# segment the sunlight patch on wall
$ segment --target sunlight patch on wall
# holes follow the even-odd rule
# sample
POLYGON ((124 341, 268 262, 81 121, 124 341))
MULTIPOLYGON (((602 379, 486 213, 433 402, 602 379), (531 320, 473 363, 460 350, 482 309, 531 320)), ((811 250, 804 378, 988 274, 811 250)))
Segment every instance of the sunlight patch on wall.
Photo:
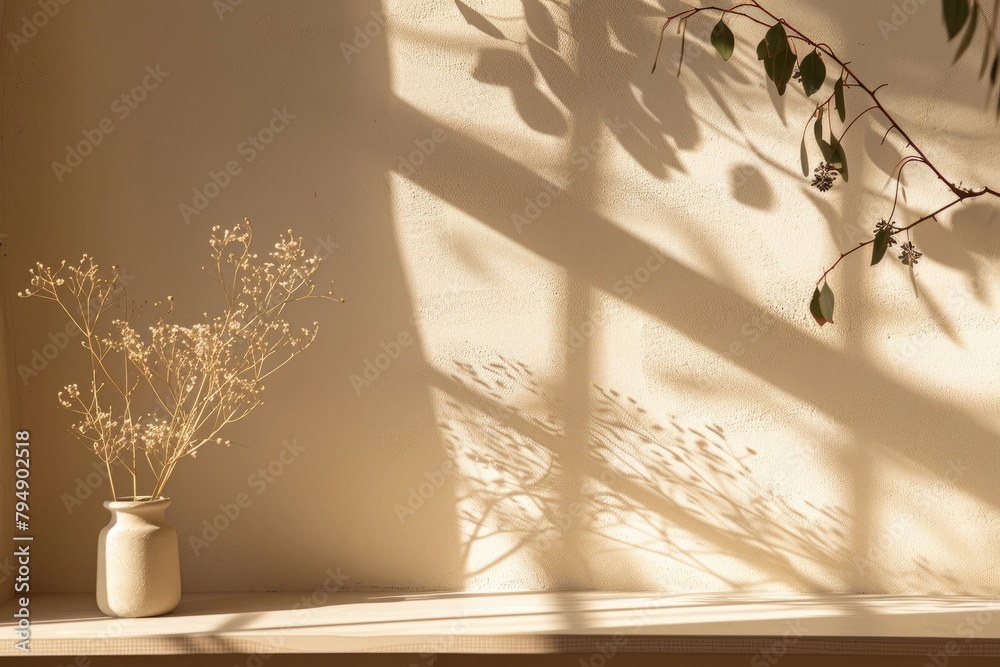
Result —
POLYGON ((556 487, 561 468, 553 442, 564 437, 563 426, 545 386, 547 382, 522 363, 498 357, 496 361, 483 365, 457 362, 451 372, 452 387, 433 391, 441 432, 455 469, 455 504, 466 590, 491 590, 517 588, 540 589, 558 586, 559 573, 552 560, 554 549, 557 553, 563 524, 561 502, 556 487))
POLYGON ((405 179, 393 176, 393 187, 397 242, 413 300, 417 323, 426 354, 447 356, 454 345, 462 347, 474 340, 478 346, 512 350, 530 350, 534 360, 550 358, 549 350, 561 334, 560 305, 565 297, 564 270, 405 179))
POLYGON ((731 443, 727 434, 719 425, 653 415, 635 399, 610 389, 600 391, 595 408, 593 454, 603 469, 611 471, 611 483, 600 503, 611 510, 597 534, 631 545, 645 553, 647 560, 670 561, 670 574, 682 589, 690 585, 705 591, 732 588, 778 589, 785 588, 818 588, 820 578, 813 572, 823 573, 834 564, 828 561, 842 547, 837 526, 828 518, 838 514, 799 506, 766 488, 751 465, 759 452, 731 443))
POLYGON ((530 31, 524 16, 524 6, 519 2, 486 10, 477 2, 448 1, 431 7, 418 3, 390 2, 389 10, 398 29, 393 31, 391 54, 394 75, 393 89, 399 99, 441 123, 445 131, 459 133, 482 143, 518 162, 530 155, 532 169, 549 157, 557 158, 569 131, 571 117, 539 71, 526 44, 530 31))
POLYGON ((916 590, 938 593, 948 593, 958 589, 970 594, 990 594, 995 588, 995 574, 998 563, 996 546, 1000 541, 1000 533, 994 528, 998 509, 973 493, 969 485, 978 472, 969 460, 943 453, 933 468, 916 466, 913 462, 871 443, 871 466, 876 469, 880 487, 878 510, 871 519, 871 533, 865 549, 852 555, 852 562, 858 572, 877 571, 889 583, 889 592, 916 590))

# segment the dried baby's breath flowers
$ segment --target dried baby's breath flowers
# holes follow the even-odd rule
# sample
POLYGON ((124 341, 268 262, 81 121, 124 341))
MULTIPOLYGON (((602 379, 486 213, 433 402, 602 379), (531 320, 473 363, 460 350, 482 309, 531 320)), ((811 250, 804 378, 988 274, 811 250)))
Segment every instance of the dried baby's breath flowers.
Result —
POLYGON ((210 264, 203 268, 220 286, 225 302, 220 314, 188 326, 167 322, 163 316, 173 312, 174 296, 166 296, 168 309, 141 333, 123 295, 119 266, 112 266, 111 277, 102 276, 93 258, 85 254, 77 264, 62 263, 56 270, 38 263, 31 271, 30 287, 17 295, 55 301, 79 330, 92 363, 88 393, 82 393, 78 384, 69 384, 57 395, 60 406, 80 416, 70 431, 105 463, 116 499, 111 466, 119 462, 131 475, 132 496, 137 498, 142 457, 151 470, 151 498, 159 498, 177 463, 186 456, 195 458, 200 448, 208 443, 230 446, 231 442, 217 435, 227 425, 243 419, 261 403, 262 381, 302 352, 317 338, 318 322, 295 332, 282 316, 286 305, 314 298, 343 302, 331 292, 317 293, 313 277, 322 260, 305 252, 301 237, 282 235, 264 262, 250 251, 253 235, 249 219, 231 229, 212 228, 210 264), (117 306, 124 315, 110 321, 111 334, 97 333, 103 316, 117 306))

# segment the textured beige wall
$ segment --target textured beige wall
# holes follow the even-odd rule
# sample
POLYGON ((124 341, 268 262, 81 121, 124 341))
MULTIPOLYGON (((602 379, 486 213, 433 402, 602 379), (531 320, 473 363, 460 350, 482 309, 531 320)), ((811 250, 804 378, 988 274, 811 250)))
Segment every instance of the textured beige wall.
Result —
MULTIPOLYGON (((11 389, 17 383, 10 371, 8 360, 12 357, 9 343, 11 326, 9 301, 4 297, 0 311, 0 381, 0 468, 0 519, 3 523, 0 527, 0 539, 11 547, 0 554, 0 600, 5 600, 14 595, 15 580, 18 576, 16 559, 13 553, 17 547, 13 540, 15 533, 15 504, 19 499, 14 496, 15 462, 15 433, 20 427, 20 423, 12 416, 13 396, 11 389)), ((4 269, 0 268, 0 276, 4 269)))
MULTIPOLYGON (((887 178, 901 146, 878 146, 885 127, 871 116, 848 143, 852 182, 822 196, 798 174, 798 139, 810 105, 796 89, 781 100, 768 94, 747 32, 738 30, 738 54, 725 66, 705 43, 711 20, 692 22, 683 77, 670 72, 679 39, 669 32, 660 71, 650 74, 658 26, 678 2, 509 0, 346 2, 70 0, 29 39, 5 46, 3 129, 7 290, 20 289, 30 264, 90 254, 125 267, 135 300, 175 295, 180 317, 214 305, 199 271, 209 228, 251 217, 264 243, 291 226, 329 259, 323 271, 349 303, 322 312, 319 342, 269 386, 265 406, 231 434, 249 446, 211 452, 180 468, 170 486, 187 590, 304 589, 327 585, 424 589, 521 589, 554 588, 997 593, 1000 538, 996 330, 1000 241, 993 209, 973 203, 918 231, 920 300, 897 262, 869 270, 863 257, 846 261, 833 280, 841 297, 838 325, 818 330, 804 308, 813 281, 836 253, 867 234, 886 209, 887 178), (231 160, 240 170, 197 216, 179 210, 231 160), (243 492, 253 500, 208 546, 193 547, 195 537, 243 492), (71 171, 55 174, 52 164, 103 122, 102 142, 71 171), (293 115, 263 152, 241 149, 242 142, 272 122, 274 108, 293 115), (146 80, 134 110, 115 101, 146 80)), ((891 3, 773 1, 773 8, 839 50, 868 82, 891 84, 882 97, 957 181, 999 183, 993 116, 983 110, 975 56, 952 70, 936 1, 921 4, 890 34, 891 3)), ((34 521, 40 535, 33 575, 39 590, 92 591, 96 536, 107 517, 89 456, 68 435, 54 392, 82 374, 82 358, 65 350, 16 387, 20 415, 35 437, 34 521)), ((66 324, 46 302, 13 302, 15 364, 26 365, 66 324)), ((913 170, 902 220, 943 201, 947 193, 913 170)), ((14 0, 13 26, 39 10, 35 0, 14 0)))
MULTIPOLYGON (((13 330, 11 315, 11 294, 5 289, 0 298, 0 541, 12 546, 14 532, 14 505, 17 500, 14 496, 14 469, 15 431, 21 427, 14 410, 16 403, 16 378, 13 365, 14 356, 11 343, 13 330)), ((5 176, 0 184, 0 201, 6 202, 10 196, 10 189, 14 184, 10 175, 15 169, 5 131, 0 136, 0 172, 5 176)), ((12 547, 0 555, 0 600, 5 600, 13 596, 16 573, 12 547)), ((0 231, 0 267, 0 279, 5 285, 9 278, 6 274, 11 264, 5 261, 9 248, 4 231, 0 231)), ((0 26, 5 34, 11 20, 13 5, 5 4, 0 9, 0 26)), ((0 100, 4 101, 0 110, 0 128, 6 116, 8 88, 4 84, 0 89, 0 100)), ((6 72, 10 52, 4 48, 0 53, 0 71, 6 72)), ((7 213, 5 205, 0 214, 1 223, 6 229, 7 213)))

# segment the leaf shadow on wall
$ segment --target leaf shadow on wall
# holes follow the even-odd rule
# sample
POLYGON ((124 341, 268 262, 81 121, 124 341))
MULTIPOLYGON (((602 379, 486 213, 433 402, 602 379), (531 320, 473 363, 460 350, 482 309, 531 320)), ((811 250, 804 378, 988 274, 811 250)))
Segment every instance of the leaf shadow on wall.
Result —
POLYGON ((442 380, 442 388, 450 397, 444 407, 440 427, 459 472, 456 493, 456 505, 465 574, 472 579, 486 575, 503 562, 518 559, 518 567, 536 588, 559 587, 560 570, 551 548, 558 540, 565 518, 558 486, 561 465, 556 455, 558 441, 565 437, 559 401, 542 390, 529 367, 501 358, 497 361, 480 367, 454 360, 455 372, 442 380), (533 410, 518 409, 502 398, 511 392, 534 398, 533 410))
POLYGON ((541 133, 556 136, 563 136, 568 128, 567 122, 557 108, 536 86, 534 69, 522 56, 511 51, 500 49, 482 49, 479 54, 479 60, 472 74, 475 79, 486 84, 506 87, 510 89, 515 108, 528 126, 541 133))
MULTIPOLYGON (((563 450, 565 403, 551 393, 525 364, 502 358, 481 366, 457 361, 445 389, 451 396, 441 426, 461 474, 456 496, 466 572, 474 576, 485 575, 509 561, 534 565, 540 580, 532 583, 553 587, 570 578, 570 569, 584 565, 595 588, 607 587, 603 572, 613 561, 617 577, 637 560, 629 554, 636 551, 667 559, 717 579, 724 587, 736 589, 773 584, 819 591, 825 587, 817 573, 833 574, 850 556, 845 545, 848 517, 842 507, 793 503, 757 480, 749 464, 755 451, 737 451, 716 424, 688 427, 673 419, 656 419, 634 399, 609 388, 592 386, 593 415, 587 443, 569 443, 573 451, 589 453, 587 481, 576 498, 562 498, 557 491, 562 468, 557 452, 563 450), (744 567, 744 579, 719 571, 719 558, 738 560, 744 567), (618 557, 608 561, 609 552, 618 552, 618 557)), ((665 587, 652 572, 634 572, 624 577, 636 590, 665 587)))
POLYGON ((773 210, 775 206, 775 200, 773 190, 762 172, 755 166, 746 163, 742 163, 729 168, 729 187, 731 196, 738 202, 759 210, 768 211, 773 210))
MULTIPOLYGON (((684 169, 677 151, 696 147, 700 135, 682 85, 675 77, 666 79, 654 76, 651 71, 656 47, 655 31, 640 28, 640 21, 663 15, 655 8, 635 0, 626 0, 624 9, 593 6, 571 13, 570 20, 585 12, 607 21, 603 32, 589 31, 588 41, 570 48, 569 42, 576 39, 571 31, 560 30, 548 7, 539 0, 522 0, 527 31, 525 49, 518 45, 481 48, 472 75, 481 82, 509 87, 515 110, 529 128, 554 136, 564 136, 573 117, 584 108, 603 114, 606 125, 615 133, 616 141, 652 175, 662 178, 684 169), (601 81, 601 97, 595 99, 591 79, 601 81), (578 48, 581 61, 571 65, 569 53, 578 48), (550 96, 560 103, 556 106, 550 96)), ((722 88, 734 82, 748 81, 738 69, 702 68, 694 73, 728 113, 722 88)), ((684 62, 696 62, 715 53, 710 45, 691 39, 684 62)), ((465 15, 469 9, 456 0, 460 12, 465 15)), ((678 66, 666 55, 664 66, 678 66)))
MULTIPOLYGON (((980 202, 972 202, 961 207, 952 214, 949 229, 936 220, 929 220, 914 229, 914 238, 917 246, 929 259, 959 270, 966 274, 969 286, 980 303, 990 304, 988 284, 997 280, 1000 264, 1000 220, 997 208, 980 202)), ((961 305, 964 294, 951 294, 949 300, 956 305, 961 305)))
POLYGON ((506 40, 505 35, 487 18, 465 3, 460 0, 455 0, 455 4, 467 23, 487 35, 500 40, 506 40))
MULTIPOLYGON (((607 297, 641 314, 657 325, 723 359, 741 324, 730 315, 759 313, 762 305, 729 282, 719 280, 665 253, 655 274, 638 289, 616 290, 623 275, 631 275, 651 257, 649 242, 612 216, 598 211, 587 195, 562 197, 526 228, 512 224, 511 216, 522 208, 525 198, 559 189, 559 184, 537 173, 530 158, 511 157, 478 136, 474 128, 454 126, 435 160, 408 176, 418 187, 445 201, 526 253, 565 270, 570 289, 607 297)), ((893 482, 863 475, 872 469, 873 451, 901 457, 914 470, 933 478, 946 471, 948 458, 976 461, 996 460, 998 435, 972 408, 947 395, 931 395, 857 350, 842 350, 836 342, 806 329, 806 312, 776 318, 767 336, 781 354, 748 354, 725 361, 737 373, 830 421, 861 444, 839 459, 837 473, 857 479, 858 494, 849 508, 852 553, 864 553, 878 536, 882 507, 873 507, 869 500, 893 482), (900 410, 883 410, 887 395, 900 410), (951 442, 951 451, 943 451, 941 442, 951 442)), ((608 120, 618 116, 625 127, 616 139, 640 167, 664 180, 682 170, 679 151, 698 145, 701 131, 685 89, 691 77, 678 81, 670 71, 655 79, 649 78, 640 46, 657 34, 655 29, 636 29, 635 20, 601 14, 602 6, 590 5, 571 16, 580 50, 573 68, 537 38, 533 61, 554 96, 572 113, 574 132, 569 149, 600 140, 608 120), (624 62, 639 67, 634 78, 614 68, 624 62), (610 43, 613 34, 625 47, 610 43)), ((436 119, 416 107, 400 101, 400 121, 394 128, 394 145, 408 146, 414 136, 427 136, 437 125, 436 119)), ((961 480, 962 493, 990 507, 997 507, 1000 492, 989 474, 976 469, 961 480)), ((493 405, 464 384, 439 376, 435 381, 457 401, 449 410, 485 411, 493 405)), ((896 581, 861 577, 844 568, 839 571, 846 589, 873 592, 895 585, 896 581)), ((567 495, 551 471, 531 483, 534 490, 549 483, 562 489, 559 500, 542 502, 538 516, 550 516, 581 489, 567 495)), ((721 70, 713 64, 693 68, 708 90, 717 81, 711 77, 740 77, 738 67, 721 70)), ((565 443, 553 434, 537 433, 533 438, 551 452, 586 446, 582 441, 565 443)), ((651 227, 699 222, 696 215, 679 212, 675 219, 650 221, 651 227)), ((588 369, 584 363, 574 362, 582 371, 554 394, 568 396, 588 369)), ((585 310, 569 312, 570 322, 582 322, 592 314, 585 310)), ((626 3, 642 17, 657 13, 653 8, 626 3)), ((576 414, 587 415, 583 402, 573 404, 576 414)), ((720 251, 721 261, 733 260, 720 251)), ((444 419, 454 428, 455 417, 444 419)))

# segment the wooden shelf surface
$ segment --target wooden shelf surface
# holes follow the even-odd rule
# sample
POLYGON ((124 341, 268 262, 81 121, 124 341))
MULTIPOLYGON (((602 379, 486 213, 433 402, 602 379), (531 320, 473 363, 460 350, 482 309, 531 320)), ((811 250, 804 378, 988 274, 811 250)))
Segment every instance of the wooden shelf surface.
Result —
MULTIPOLYGON (((36 594, 31 597, 31 655, 97 655, 227 653, 605 653, 685 653, 930 655, 943 650, 952 655, 1000 656, 1000 601, 986 598, 853 595, 722 594, 668 595, 649 593, 560 592, 530 593, 330 593, 321 605, 309 603, 310 592, 276 592, 268 593, 186 593, 178 609, 166 616, 138 619, 110 619, 99 612, 92 594, 36 594)), ((3 634, 0 655, 25 655, 14 647, 14 600, 2 604, 3 634)))

